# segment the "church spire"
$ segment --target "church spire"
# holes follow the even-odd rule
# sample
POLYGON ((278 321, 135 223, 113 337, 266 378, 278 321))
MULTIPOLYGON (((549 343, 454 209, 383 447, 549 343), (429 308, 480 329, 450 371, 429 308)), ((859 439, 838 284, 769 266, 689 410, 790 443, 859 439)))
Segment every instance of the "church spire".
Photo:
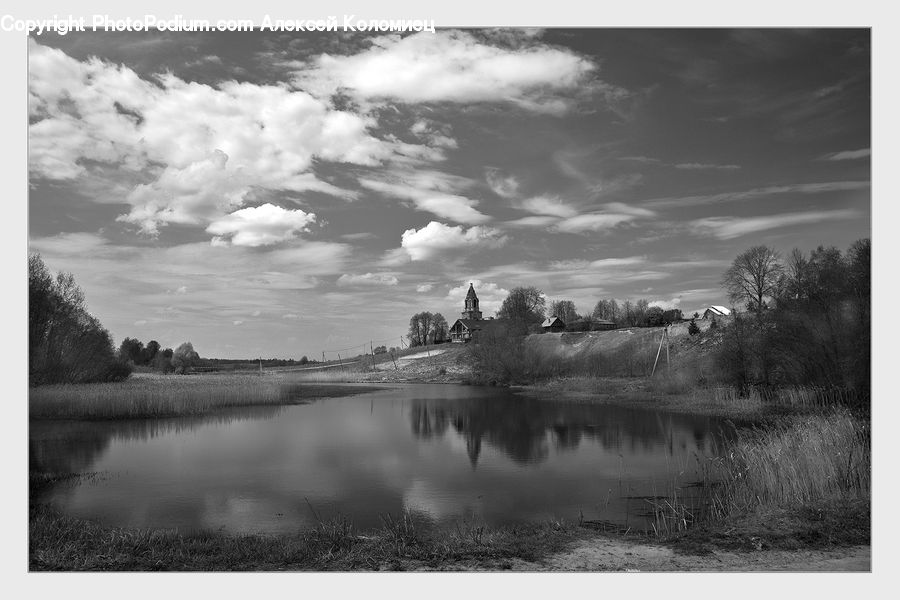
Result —
POLYGON ((471 283, 465 299, 464 310, 462 313, 462 319, 482 320, 482 314, 479 308, 479 301, 474 289, 473 283, 471 283))

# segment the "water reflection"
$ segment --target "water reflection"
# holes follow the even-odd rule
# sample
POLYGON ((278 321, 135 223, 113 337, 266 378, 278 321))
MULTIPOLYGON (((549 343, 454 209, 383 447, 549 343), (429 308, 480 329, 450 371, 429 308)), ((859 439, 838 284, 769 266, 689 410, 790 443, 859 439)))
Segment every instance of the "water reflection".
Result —
MULTIPOLYGON (((29 460, 32 470, 42 472, 101 472, 109 475, 89 484, 48 489, 46 499, 70 514, 119 526, 227 529, 236 532, 288 532, 315 524, 310 505, 322 516, 347 515, 362 529, 381 525, 381 516, 411 510, 450 526, 463 516, 494 525, 556 517, 604 519, 632 525, 637 503, 628 497, 653 494, 661 481, 671 481, 673 467, 693 477, 686 464, 696 456, 716 454, 725 433, 720 420, 642 410, 526 398, 504 390, 446 385, 408 385, 372 393, 294 406, 235 408, 204 417, 133 421, 31 423, 29 460)), ((301 391, 288 385, 284 392, 294 401, 301 391)))
POLYGON ((237 421, 248 420, 273 419, 285 410, 285 406, 255 406, 251 407, 228 407, 211 414, 176 418, 156 419, 94 421, 34 421, 30 423, 29 438, 29 468, 31 472, 54 474, 91 472, 96 459, 107 451, 113 441, 146 441, 170 434, 190 434, 205 426, 228 426, 237 421))
POLYGON ((464 437, 471 465, 476 468, 484 441, 502 451, 513 460, 522 463, 541 462, 549 456, 551 443, 557 451, 574 451, 586 438, 609 451, 649 451, 662 447, 669 456, 692 449, 702 453, 716 453, 722 440, 727 438, 729 428, 723 428, 718 420, 700 416, 669 414, 653 411, 606 405, 600 412, 596 405, 549 402, 508 394, 496 397, 487 402, 480 398, 465 398, 451 404, 433 399, 412 399, 409 413, 411 431, 416 437, 427 440, 444 436, 450 424, 456 433, 464 437))

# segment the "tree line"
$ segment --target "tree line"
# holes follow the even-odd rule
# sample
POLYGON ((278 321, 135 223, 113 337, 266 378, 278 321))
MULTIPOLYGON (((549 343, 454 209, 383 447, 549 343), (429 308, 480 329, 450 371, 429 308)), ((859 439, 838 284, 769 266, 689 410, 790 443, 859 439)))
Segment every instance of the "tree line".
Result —
POLYGON ((97 319, 87 312, 83 292, 71 274, 62 272, 53 277, 39 254, 30 254, 28 259, 29 281, 29 385, 114 381, 125 380, 132 371, 131 366, 116 354, 110 334, 97 319))
POLYGON ((183 374, 199 364, 200 360, 199 354, 194 349, 190 341, 180 345, 174 350, 170 348, 161 349, 161 345, 155 340, 151 340, 145 346, 139 339, 127 337, 122 342, 117 352, 118 358, 132 366, 140 366, 149 367, 159 372, 183 374))
POLYGON ((591 312, 579 313, 572 300, 559 300, 551 302, 548 310, 544 293, 536 287, 515 287, 505 298, 497 314, 497 318, 509 320, 522 330, 536 331, 543 320, 548 317, 558 316, 566 325, 567 329, 577 331, 585 331, 594 329, 600 321, 611 321, 619 327, 636 327, 659 326, 683 320, 681 309, 666 309, 650 305, 650 301, 642 298, 636 301, 626 300, 620 305, 616 299, 602 299, 598 301, 591 312))
POLYGON ((871 242, 866 238, 855 241, 845 253, 835 247, 820 246, 807 254, 796 248, 785 258, 768 246, 755 246, 737 256, 723 277, 722 284, 734 306, 745 308, 744 312, 736 311, 733 323, 723 330, 723 346, 719 356, 723 372, 735 385, 758 384, 798 384, 849 387, 868 395, 870 387, 871 267, 871 242))

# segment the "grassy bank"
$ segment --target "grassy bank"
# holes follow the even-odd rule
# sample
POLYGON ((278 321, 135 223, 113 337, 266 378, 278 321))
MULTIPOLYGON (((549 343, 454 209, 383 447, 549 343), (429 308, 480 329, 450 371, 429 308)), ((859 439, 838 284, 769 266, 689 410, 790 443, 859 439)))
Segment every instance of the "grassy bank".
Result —
POLYGON ((62 515, 45 505, 31 506, 29 518, 29 570, 95 571, 194 570, 215 571, 344 570, 479 569, 502 570, 511 568, 513 559, 533 561, 564 546, 580 535, 575 526, 556 523, 535 524, 487 531, 484 527, 467 526, 448 531, 436 531, 406 515, 396 518, 385 517, 382 529, 357 533, 349 521, 342 519, 321 522, 314 529, 294 535, 232 535, 209 531, 185 534, 173 530, 112 528, 62 515))
POLYGON ((699 505, 686 505, 673 493, 671 498, 654 504, 655 519, 654 532, 658 537, 685 547, 736 547, 742 549, 787 548, 794 549, 804 546, 870 544, 871 464, 870 428, 867 420, 858 418, 845 409, 835 409, 815 414, 787 416, 756 427, 741 429, 725 454, 711 463, 705 498, 699 505))
POLYGON ((139 377, 116 383, 51 385, 35 387, 29 390, 29 418, 34 419, 118 419, 159 418, 200 415, 226 407, 264 405, 284 405, 310 402, 318 398, 333 397, 369 392, 378 388, 353 386, 297 384, 289 379, 271 375, 216 374, 212 375, 139 377))

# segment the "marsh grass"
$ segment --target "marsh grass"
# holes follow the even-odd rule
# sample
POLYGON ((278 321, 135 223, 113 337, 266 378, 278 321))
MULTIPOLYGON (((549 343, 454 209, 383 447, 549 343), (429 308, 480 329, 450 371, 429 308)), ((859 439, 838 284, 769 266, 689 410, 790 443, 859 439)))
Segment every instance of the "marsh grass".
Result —
POLYGON ((171 375, 130 379, 117 383, 48 385, 31 388, 29 392, 29 418, 34 419, 142 419, 200 415, 231 407, 301 404, 317 398, 349 395, 373 391, 377 388, 362 388, 351 386, 331 386, 297 385, 297 381, 273 375, 206 375, 184 376, 171 375))
MULTIPOLYGON (((737 431, 737 435, 723 456, 708 460, 701 483, 704 492, 698 497, 679 495, 679 488, 673 485, 666 498, 651 502, 653 534, 663 538, 687 532, 697 525, 724 525, 739 521, 752 521, 758 516, 757 528, 765 528, 763 515, 801 515, 783 528, 811 529, 809 514, 815 520, 824 520, 823 514, 838 507, 854 507, 854 513, 868 515, 871 496, 870 478, 871 470, 870 428, 867 420, 855 416, 844 407, 816 414, 787 416, 776 422, 737 431)), ((867 516, 848 518, 847 530, 855 528, 860 530, 842 532, 847 539, 865 539, 868 535, 867 516)), ((779 535, 788 536, 791 532, 781 531, 779 535)))
POLYGON ((65 516, 45 504, 30 508, 29 533, 30 570, 82 571, 205 570, 215 571, 262 570, 396 570, 434 568, 453 570, 470 568, 473 564, 492 570, 508 570, 512 559, 533 560, 560 549, 577 535, 576 527, 553 522, 487 530, 468 528, 450 532, 427 527, 405 514, 386 518, 382 528, 357 534, 350 521, 342 517, 321 521, 312 529, 291 535, 237 535, 208 531, 189 533, 158 529, 128 529, 105 527, 93 522, 65 516))

